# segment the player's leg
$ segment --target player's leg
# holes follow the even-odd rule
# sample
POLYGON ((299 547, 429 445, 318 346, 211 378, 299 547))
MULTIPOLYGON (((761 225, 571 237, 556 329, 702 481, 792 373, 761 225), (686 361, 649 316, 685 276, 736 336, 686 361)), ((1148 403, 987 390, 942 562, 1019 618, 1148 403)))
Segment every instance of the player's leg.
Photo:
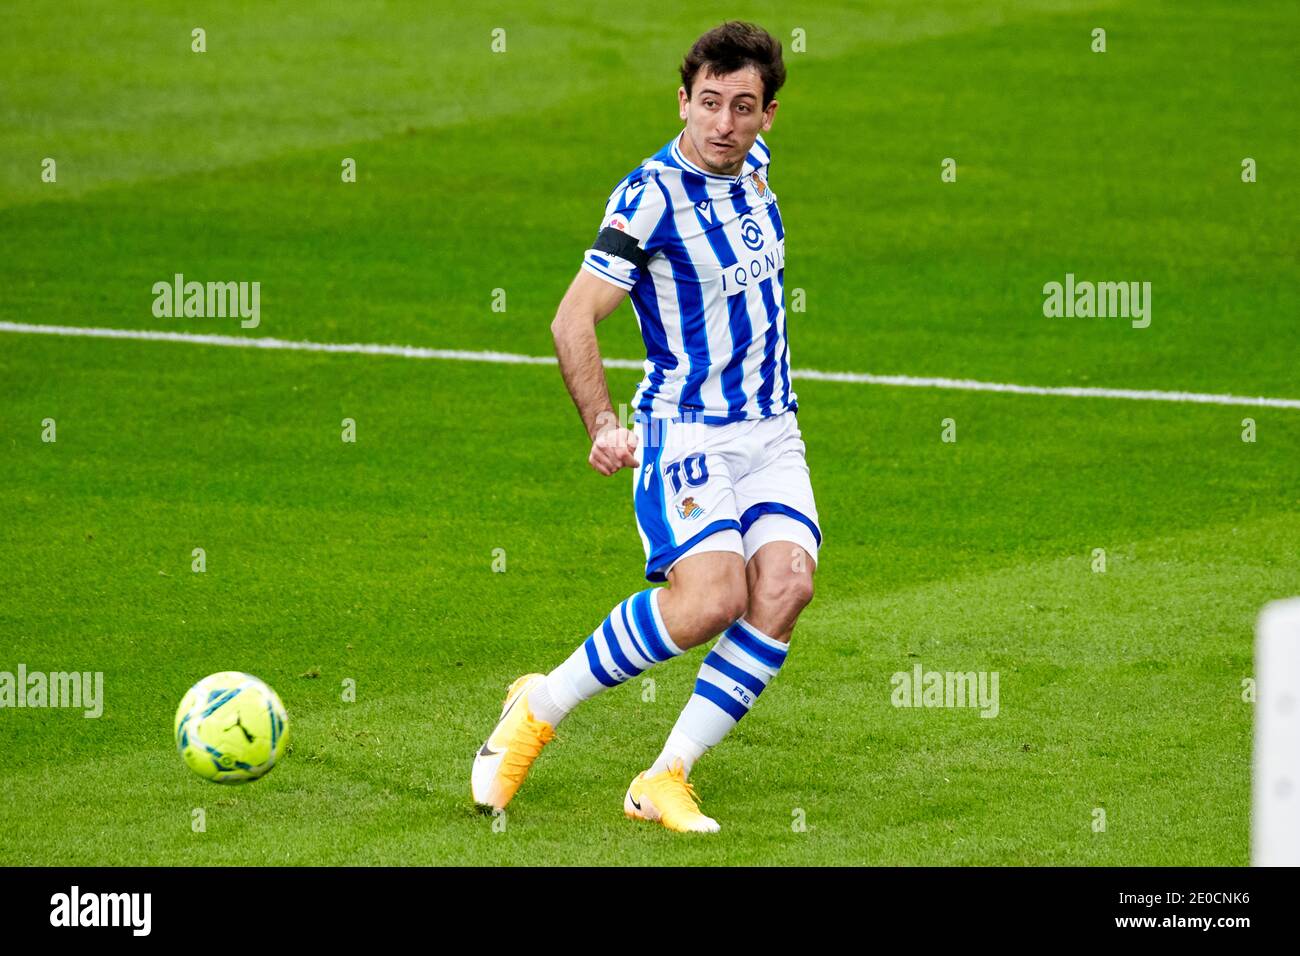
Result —
MULTIPOLYGON (((692 556, 676 564, 669 574, 670 585, 665 594, 665 599, 676 599, 673 612, 692 635, 692 645, 703 643, 732 626, 744 611, 748 596, 744 560, 739 552, 692 556)), ((635 777, 625 795, 624 810, 629 817, 658 822, 672 830, 684 832, 717 832, 718 823, 700 812, 695 794, 679 762, 676 766, 657 765, 635 777)), ((738 532, 734 533, 737 547, 744 548, 738 532)))
POLYGON ((743 556, 730 550, 706 550, 685 556, 669 571, 670 586, 644 589, 620 603, 565 661, 548 674, 524 675, 511 686, 498 724, 475 758, 472 779, 473 797, 478 804, 503 808, 514 795, 543 746, 553 738, 555 726, 580 703, 712 638, 743 613, 747 598, 743 556))
POLYGON ((753 629, 777 642, 788 645, 799 615, 813 599, 817 544, 801 525, 786 516, 769 515, 760 520, 755 530, 763 537, 750 538, 754 550, 746 568, 748 599, 744 622, 753 629))
POLYGON ((654 665, 711 639, 743 613, 748 597, 742 554, 726 550, 695 552, 675 563, 669 574, 669 587, 645 590, 621 603, 569 658, 547 675, 530 696, 531 709, 540 718, 554 726, 583 701, 644 672, 654 665), (645 600, 653 614, 638 614, 637 601, 645 600))
POLYGON ((702 663, 694 690, 659 756, 645 775, 676 773, 684 783, 695 762, 710 748, 717 745, 750 709, 784 663, 791 634, 800 614, 813 597, 813 578, 821 539, 803 446, 794 417, 766 421, 753 437, 764 444, 759 467, 733 482, 742 520, 747 580, 747 612, 727 628, 702 663))
POLYGON ((554 725, 581 702, 715 636, 745 611, 748 599, 742 540, 728 460, 710 446, 726 433, 701 425, 683 425, 657 421, 637 423, 644 464, 633 477, 634 512, 647 556, 645 577, 650 581, 669 581, 669 588, 649 588, 623 602, 560 667, 553 670, 530 697, 539 718, 554 725))
POLYGON ((512 799, 543 746, 553 738, 555 726, 579 704, 712 637, 742 613, 748 600, 741 537, 726 462, 713 459, 692 442, 699 436, 717 437, 696 427, 671 431, 639 428, 654 439, 638 443, 646 460, 633 476, 635 512, 647 554, 646 579, 673 582, 668 588, 647 588, 619 603, 563 663, 547 674, 526 674, 511 685, 498 724, 475 758, 472 776, 473 799, 484 806, 503 807, 512 799), (689 575, 677 572, 682 566, 691 568, 689 575))
POLYGON ((749 611, 725 629, 703 662, 692 694, 650 772, 663 771, 679 763, 686 775, 707 750, 719 743, 751 708, 785 661, 790 637, 799 614, 813 598, 813 572, 817 564, 807 548, 816 546, 809 541, 769 540, 760 545, 747 564, 749 611))
POLYGON ((737 550, 721 547, 711 550, 694 551, 673 565, 668 574, 669 586, 659 590, 659 605, 665 627, 677 645, 685 650, 709 641, 744 613, 749 598, 740 535, 736 534, 737 550))

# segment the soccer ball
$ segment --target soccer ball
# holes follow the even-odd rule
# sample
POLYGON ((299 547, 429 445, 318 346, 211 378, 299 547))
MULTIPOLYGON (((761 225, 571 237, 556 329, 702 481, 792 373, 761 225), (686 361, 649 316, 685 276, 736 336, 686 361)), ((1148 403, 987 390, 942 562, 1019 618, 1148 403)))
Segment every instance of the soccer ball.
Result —
POLYGON ((272 769, 285 750, 288 728, 288 717, 280 698, 267 684, 249 674, 238 672, 222 672, 208 676, 193 686, 184 697, 175 715, 174 732, 179 753, 187 766, 202 778, 219 783, 242 783, 257 780, 272 769))

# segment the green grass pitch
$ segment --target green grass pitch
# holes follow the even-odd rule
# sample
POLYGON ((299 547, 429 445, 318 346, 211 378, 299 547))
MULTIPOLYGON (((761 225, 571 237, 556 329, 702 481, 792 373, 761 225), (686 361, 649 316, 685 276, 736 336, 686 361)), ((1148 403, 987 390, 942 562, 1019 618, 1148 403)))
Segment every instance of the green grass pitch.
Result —
MULTIPOLYGON (((691 775, 722 834, 684 838, 622 818, 624 787, 653 758, 689 693, 702 651, 660 667, 653 701, 637 681, 586 704, 563 724, 499 828, 469 805, 469 765, 515 675, 556 665, 619 599, 644 586, 626 472, 605 480, 586 467, 587 444, 555 368, 0 334, 0 670, 103 671, 106 712, 95 721, 69 710, 0 709, 0 864, 1246 864, 1249 823, 1253 623, 1264 602, 1300 592, 1300 410, 795 382, 825 537, 815 599, 795 631, 789 663, 757 708, 691 775), (292 716, 292 752, 268 778, 245 788, 207 785, 185 771, 170 740, 173 708, 196 679, 225 668, 252 671, 278 689, 292 716), (920 663, 926 670, 998 671, 1001 711, 894 708, 889 677, 920 663), (357 421, 356 444, 340 441, 343 418, 357 421)), ((618 179, 677 132, 675 68, 694 37, 728 16, 759 21, 786 44, 789 78, 769 141, 787 239, 786 287, 806 290, 807 311, 789 314, 794 368, 1298 398, 1297 10, 1287 2, 738 3, 717 14, 677 0, 592 16, 586 5, 547 2, 153 5, 32 3, 0 10, 0 321, 550 354, 549 322, 618 179), (179 272, 192 279, 261 282, 261 324, 153 317, 151 285, 179 272), (1153 283, 1152 323, 1043 317, 1041 286, 1065 276, 1153 283), (940 182, 943 158, 957 159, 957 182, 940 182), (356 159, 358 182, 341 183, 342 159, 356 159), (41 182, 43 158, 57 160, 57 183, 41 182), (207 52, 191 52, 192 28, 206 29, 207 52), (1256 160, 1258 182, 1241 182, 1243 158, 1256 160)), ((607 357, 642 356, 628 305, 600 327, 607 357)), ((630 399, 636 372, 610 372, 615 403, 630 399)))

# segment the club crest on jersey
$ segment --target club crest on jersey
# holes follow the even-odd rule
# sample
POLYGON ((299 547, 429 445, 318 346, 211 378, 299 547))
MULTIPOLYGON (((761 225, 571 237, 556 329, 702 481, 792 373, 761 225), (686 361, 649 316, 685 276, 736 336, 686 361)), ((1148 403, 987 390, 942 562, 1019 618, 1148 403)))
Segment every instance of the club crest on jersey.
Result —
POLYGON ((687 497, 676 506, 680 517, 687 520, 695 518, 700 516, 704 513, 702 508, 695 502, 693 497, 687 497))
POLYGON ((766 185, 762 178, 756 173, 752 177, 757 193, 761 196, 765 195, 767 191, 766 185))

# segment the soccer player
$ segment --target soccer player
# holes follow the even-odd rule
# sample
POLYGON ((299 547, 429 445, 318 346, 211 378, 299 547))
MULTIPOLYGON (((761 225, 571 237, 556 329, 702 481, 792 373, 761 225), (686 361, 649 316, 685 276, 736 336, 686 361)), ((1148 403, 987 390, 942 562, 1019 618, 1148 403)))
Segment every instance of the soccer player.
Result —
POLYGON ((688 776, 694 763, 746 714, 784 663, 796 619, 813 596, 813 573, 821 536, 791 385, 783 290, 784 230, 769 178, 770 151, 761 134, 771 128, 785 74, 780 43, 752 23, 728 22, 699 37, 680 67, 679 110, 685 129, 620 181, 608 200, 598 234, 558 309, 551 328, 563 377, 592 443, 588 464, 606 477, 631 468, 634 512, 646 555, 646 580, 669 585, 644 589, 619 603, 570 656, 547 674, 525 674, 510 685, 498 723, 473 761, 472 794, 478 804, 504 809, 557 724, 579 703, 721 634, 702 662, 694 690, 657 759, 633 780, 624 797, 625 814, 679 831, 716 832, 720 824, 702 813, 688 776), (594 327, 620 304, 629 295, 646 348, 645 375, 633 398, 635 429, 621 425, 612 407, 594 327))

